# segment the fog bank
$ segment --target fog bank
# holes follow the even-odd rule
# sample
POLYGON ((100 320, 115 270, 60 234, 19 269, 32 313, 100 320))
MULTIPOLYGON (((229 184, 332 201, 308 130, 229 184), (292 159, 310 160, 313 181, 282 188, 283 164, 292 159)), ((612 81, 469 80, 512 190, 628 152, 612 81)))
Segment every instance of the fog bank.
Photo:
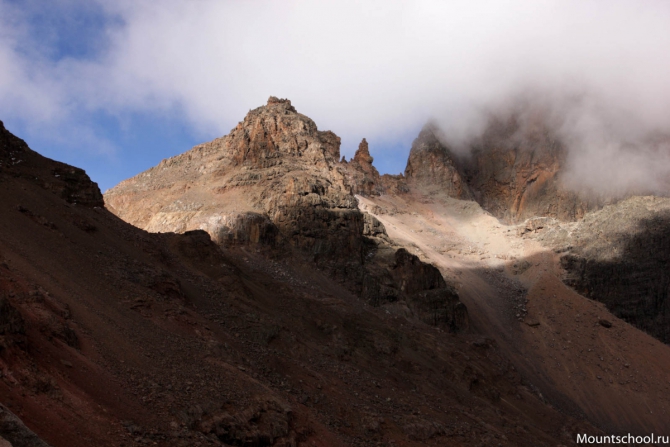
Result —
MULTIPOLYGON (((269 95, 290 98, 298 110, 314 119, 321 128, 332 130, 343 137, 343 152, 350 157, 361 138, 366 136, 376 157, 400 139, 406 140, 427 121, 434 118, 453 142, 465 141, 481 129, 489 112, 511 107, 521 94, 528 101, 538 100, 550 109, 557 128, 570 147, 570 184, 578 188, 628 188, 643 182, 645 187, 659 188, 669 169, 667 144, 649 143, 670 128, 670 3, 662 1, 474 1, 400 0, 276 1, 264 0, 244 2, 210 0, 149 2, 145 1, 63 2, 63 14, 95 4, 101 21, 97 46, 82 53, 52 50, 59 40, 33 34, 30 24, 40 2, 26 2, 22 8, 12 1, 0 0, 0 61, 7 69, 0 71, 0 112, 36 125, 55 124, 52 129, 72 127, 81 114, 103 112, 122 118, 135 113, 166 113, 175 110, 202 135, 224 135, 252 108, 264 104, 269 95)), ((395 151, 388 156, 407 157, 395 151)))

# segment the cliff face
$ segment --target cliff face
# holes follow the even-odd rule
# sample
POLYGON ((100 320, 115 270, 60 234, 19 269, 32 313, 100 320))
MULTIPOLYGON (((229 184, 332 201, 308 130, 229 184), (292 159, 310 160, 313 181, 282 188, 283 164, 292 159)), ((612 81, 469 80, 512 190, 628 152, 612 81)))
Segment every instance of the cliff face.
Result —
MULTIPOLYGON (((383 225, 369 221, 358 209, 355 194, 380 194, 392 180, 382 180, 373 165, 367 142, 363 140, 354 158, 348 163, 340 161, 340 139, 334 133, 320 131, 312 120, 298 113, 288 100, 270 98, 267 105, 254 110, 227 136, 194 148, 122 183, 105 194, 109 209, 125 220, 152 232, 206 230, 222 247, 240 245, 279 251, 293 250, 334 277, 347 282, 356 293, 361 293, 365 284, 370 287, 376 281, 393 290, 393 294, 368 299, 377 304, 396 300, 417 301, 418 291, 405 292, 397 279, 384 273, 395 265, 386 255, 387 250, 394 252, 383 225)), ((457 294, 445 284, 430 287, 443 291, 438 296, 443 315, 438 321, 428 315, 424 306, 416 306, 416 313, 421 318, 445 325, 455 330, 467 319, 463 309, 456 316, 457 294)))
POLYGON ((355 264, 360 262, 363 247, 361 238, 363 221, 339 163, 339 138, 331 132, 320 132, 313 121, 297 112, 288 100, 270 98, 267 105, 251 111, 229 135, 196 147, 183 154, 164 161, 156 167, 122 183, 106 194, 109 207, 123 219, 150 231, 185 231, 204 228, 220 244, 259 244, 277 246, 289 244, 311 254, 317 260, 345 254, 355 264))
POLYGON ((597 204, 562 187, 560 180, 561 170, 565 163, 566 151, 560 142, 540 120, 535 122, 521 121, 513 116, 505 120, 492 120, 481 136, 471 142, 471 146, 462 154, 456 154, 436 137, 437 129, 426 125, 412 146, 405 174, 410 183, 426 191, 437 191, 454 198, 477 201, 482 207, 497 217, 507 222, 518 222, 533 216, 547 216, 565 220, 574 220, 582 217, 586 211, 596 208, 597 204))
POLYGON ((458 164, 456 158, 448 148, 439 141, 436 135, 437 129, 427 124, 413 142, 405 171, 405 176, 410 185, 424 189, 440 191, 449 197, 467 200, 471 200, 473 197, 469 187, 463 179, 462 170, 458 164))
POLYGON ((567 153, 561 142, 539 117, 534 121, 525 120, 521 121, 515 116, 503 121, 493 120, 479 140, 473 145, 471 156, 463 158, 462 169, 477 201, 487 210, 497 217, 510 222, 518 222, 533 216, 543 216, 552 217, 562 220, 573 220, 581 218, 589 209, 594 209, 596 205, 561 186, 560 176, 566 160, 567 153))

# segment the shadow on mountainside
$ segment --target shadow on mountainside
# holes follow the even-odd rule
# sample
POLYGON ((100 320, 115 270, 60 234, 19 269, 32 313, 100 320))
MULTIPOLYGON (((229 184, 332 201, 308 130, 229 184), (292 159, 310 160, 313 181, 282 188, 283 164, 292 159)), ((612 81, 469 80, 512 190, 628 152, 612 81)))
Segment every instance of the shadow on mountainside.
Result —
POLYGON ((495 341, 500 353, 513 363, 526 385, 542 399, 563 412, 577 418, 585 418, 606 432, 615 434, 661 432, 667 429, 666 422, 670 407, 670 395, 667 389, 667 372, 670 367, 670 348, 609 313, 603 304, 583 297, 566 285, 551 271, 549 264, 554 262, 554 253, 547 250, 528 257, 509 261, 504 269, 484 268, 464 269, 460 277, 468 286, 459 288, 460 299, 467 306, 471 321, 471 330, 495 341))
POLYGON ((670 293, 670 211, 665 211, 639 221, 634 232, 607 234, 607 247, 602 247, 597 242, 585 247, 575 247, 561 259, 562 266, 566 271, 565 282, 584 295, 604 303, 613 314, 652 335, 665 343, 670 343, 670 311, 668 298, 670 293))

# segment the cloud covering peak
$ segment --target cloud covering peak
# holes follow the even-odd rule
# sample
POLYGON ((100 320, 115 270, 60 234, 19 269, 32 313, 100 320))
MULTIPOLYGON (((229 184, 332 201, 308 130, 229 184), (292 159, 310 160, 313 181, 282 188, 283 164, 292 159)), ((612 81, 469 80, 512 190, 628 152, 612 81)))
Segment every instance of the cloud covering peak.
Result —
MULTIPOLYGON (((353 153, 356 142, 366 135, 372 148, 408 140, 428 119, 435 119, 452 139, 463 140, 481 128, 485 112, 505 107, 521 95, 555 99, 564 108, 568 97, 587 97, 571 114, 578 132, 589 134, 588 128, 598 128, 598 139, 608 127, 624 135, 611 135, 615 140, 670 129, 670 31, 670 3, 662 1, 473 1, 401 0, 275 1, 263 0, 244 2, 211 0, 154 2, 121 0, 95 3, 72 0, 62 1, 61 14, 80 11, 96 17, 97 28, 85 31, 99 44, 86 51, 71 51, 59 41, 62 26, 55 23, 53 35, 33 37, 30 26, 41 5, 33 1, 20 8, 14 1, 0 0, 0 62, 5 68, 0 75, 0 113, 31 123, 65 122, 72 128, 82 114, 102 112, 122 119, 133 114, 176 113, 196 131, 204 135, 223 135, 252 108, 262 104, 271 95, 290 98, 299 110, 343 137, 344 151, 353 153)), ((590 137, 578 137, 583 145, 590 137)), ((594 138, 589 145, 603 143, 594 138)))

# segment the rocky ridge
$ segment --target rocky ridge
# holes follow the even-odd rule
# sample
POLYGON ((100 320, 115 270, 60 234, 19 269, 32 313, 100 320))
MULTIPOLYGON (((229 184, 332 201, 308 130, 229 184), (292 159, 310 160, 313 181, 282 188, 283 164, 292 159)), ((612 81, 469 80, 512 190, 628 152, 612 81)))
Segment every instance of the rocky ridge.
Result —
POLYGON ((462 174, 461 169, 456 163, 456 157, 447 147, 440 142, 436 135, 437 129, 431 125, 427 125, 422 130, 419 135, 414 141, 411 148, 405 171, 405 176, 411 185, 427 190, 434 190, 454 198, 466 200, 472 200, 473 196, 470 188, 464 180, 462 174))
POLYGON ((598 200, 579 196, 562 185, 560 176, 566 161, 567 153, 559 138, 549 129, 539 116, 532 119, 524 119, 514 115, 506 118, 493 118, 480 136, 471 141, 468 148, 455 152, 441 141, 439 129, 432 125, 427 125, 412 145, 405 174, 408 181, 423 189, 434 188, 454 198, 477 201, 483 208, 505 222, 519 222, 531 217, 544 216, 570 221, 580 219, 589 210, 597 209, 601 204, 598 200))
POLYGON ((43 188, 53 193, 71 203, 91 207, 103 207, 104 203, 102 195, 98 187, 86 174, 84 170, 59 162, 51 160, 50 173, 46 176, 34 168, 36 160, 44 158, 30 149, 25 142, 6 130, 2 121, 0 121, 0 171, 10 172, 14 177, 30 179, 43 188))
MULTIPOLYGON (((379 194, 383 189, 379 174, 373 166, 367 143, 364 139, 354 157, 349 163, 340 161, 340 138, 330 131, 320 131, 312 120, 297 112, 288 100, 271 97, 266 105, 253 110, 227 136, 196 147, 122 183, 105 194, 109 209, 125 220, 149 231, 174 231, 205 230, 222 246, 244 245, 284 252, 292 250, 336 278, 347 283, 353 292, 368 297, 372 304, 403 300, 422 318, 455 330, 467 320, 465 309, 459 304, 457 293, 444 282, 429 281, 425 289, 404 289, 402 275, 386 274, 390 270, 397 271, 398 261, 390 254, 397 249, 387 237, 384 227, 373 217, 359 211, 354 193, 379 194), (425 294, 430 294, 431 305, 440 311, 430 311, 425 294)), ((406 274, 423 274, 425 270, 419 269, 406 274)))
POLYGON ((347 176, 349 185, 353 185, 351 192, 354 194, 377 195, 383 193, 384 189, 381 183, 381 178, 378 171, 372 164, 374 160, 369 151, 369 146, 364 137, 360 145, 353 158, 347 163, 343 156, 342 161, 345 167, 344 171, 347 176))
MULTIPOLYGON (((215 446, 234 445, 299 446, 429 445, 434 444, 529 446, 569 443, 574 432, 601 433, 591 424, 549 406, 518 373, 494 341, 472 332, 454 335, 414 317, 400 301, 373 307, 311 263, 279 255, 258 243, 215 244, 205 230, 152 234, 123 222, 103 208, 76 205, 44 186, 57 164, 34 153, 20 168, 3 166, 0 175, 0 296, 1 300, 0 399, 38 435, 54 447, 123 446, 215 446)), ((407 296, 424 293, 430 300, 446 283, 437 270, 404 251, 380 244, 378 249, 393 266, 385 271, 407 296)), ((384 240, 380 221, 363 216, 362 232, 384 240)), ((90 189, 89 179, 82 177, 78 194, 90 189)))

